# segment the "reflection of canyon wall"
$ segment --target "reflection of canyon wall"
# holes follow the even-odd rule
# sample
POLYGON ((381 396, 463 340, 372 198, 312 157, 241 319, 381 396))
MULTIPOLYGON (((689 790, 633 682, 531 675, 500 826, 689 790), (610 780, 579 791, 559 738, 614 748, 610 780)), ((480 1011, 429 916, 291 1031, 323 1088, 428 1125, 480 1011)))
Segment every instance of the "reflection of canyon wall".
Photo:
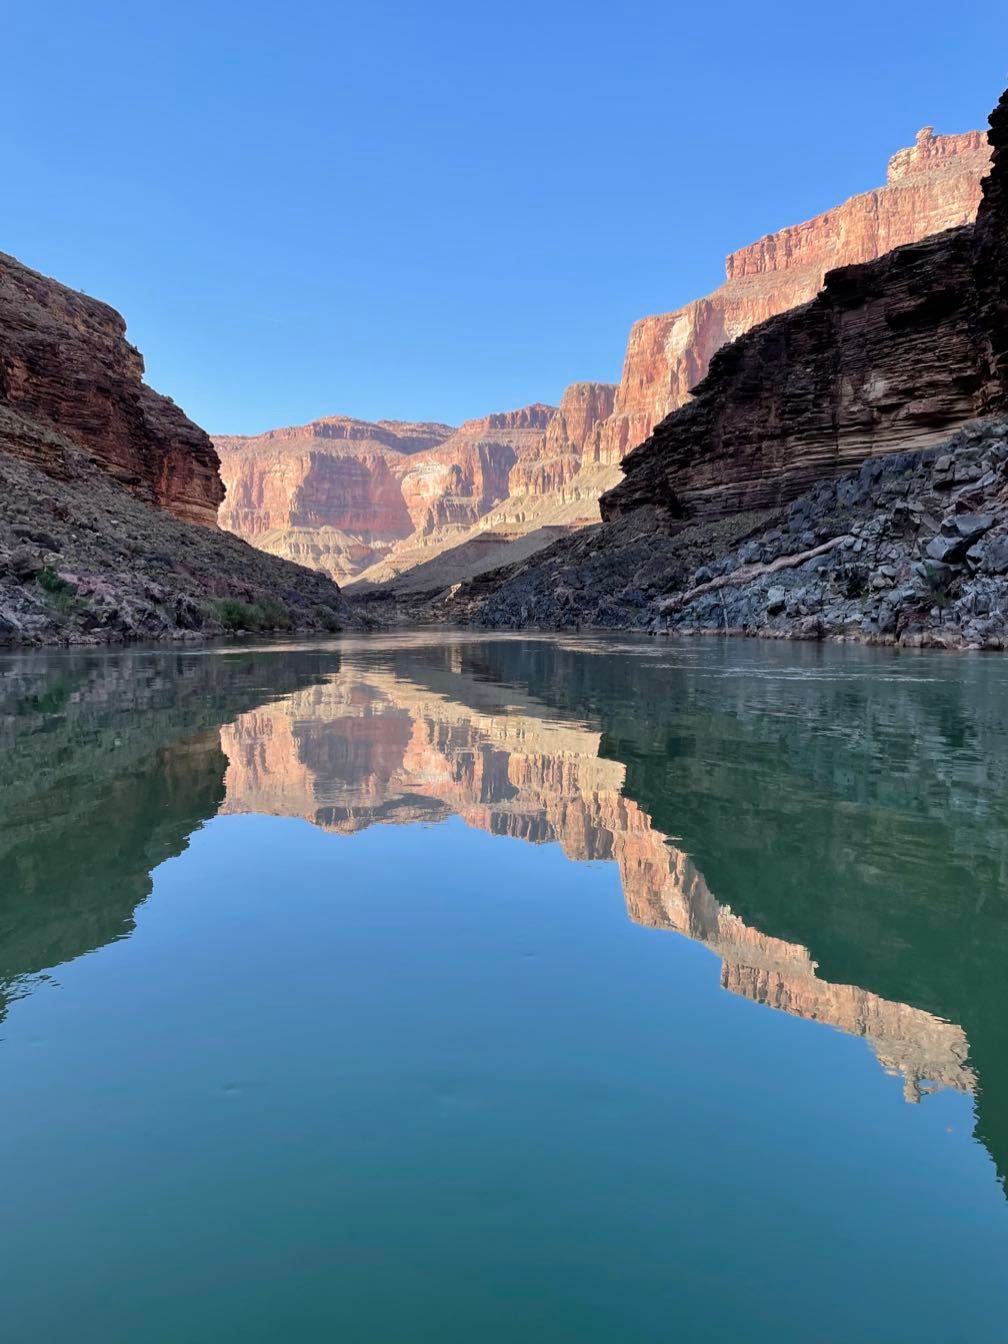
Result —
POLYGON ((928 1083, 971 1091, 974 1081, 962 1028, 858 987, 823 981, 805 947, 760 933, 716 900, 690 858, 659 833, 639 805, 623 795, 624 766, 599 755, 601 735, 577 724, 552 722, 514 708, 471 708, 403 677, 372 670, 348 672, 241 717, 221 730, 221 745, 228 760, 222 811, 297 815, 326 828, 349 833, 380 822, 438 821, 454 813, 476 828, 534 843, 558 842, 571 860, 610 860, 617 863, 630 916, 640 924, 676 931, 705 944, 722 960, 722 985, 736 993, 803 1018, 824 1022, 868 1040, 885 1068, 904 1077, 906 1095, 914 1100, 928 1083))
MULTIPOLYGON (((134 652, 111 657, 100 654, 70 654, 51 660, 35 654, 6 660, 0 684, 0 794, 3 804, 0 850, 0 1017, 34 976, 132 932, 134 912, 151 891, 151 871, 186 849, 190 834, 215 814, 223 797, 226 760, 220 749, 219 722, 263 701, 262 665, 253 656, 134 652)), ((338 655, 308 652, 289 655, 273 669, 277 692, 290 691, 339 667, 338 655)))

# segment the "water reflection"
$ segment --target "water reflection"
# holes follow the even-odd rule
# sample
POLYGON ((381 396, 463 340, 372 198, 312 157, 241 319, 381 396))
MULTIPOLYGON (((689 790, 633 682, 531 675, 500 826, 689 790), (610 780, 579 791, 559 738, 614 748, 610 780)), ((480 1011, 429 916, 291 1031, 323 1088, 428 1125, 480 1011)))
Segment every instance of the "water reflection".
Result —
POLYGON ((759 1003, 863 1037, 912 1102, 937 1086, 977 1094, 977 1130, 1004 1175, 1008 1156, 1008 1059, 1003 968, 1008 954, 1005 833, 1001 819, 1008 751, 1001 661, 896 658, 866 651, 714 646, 676 650, 543 640, 431 639, 347 643, 336 649, 214 655, 146 653, 6 660, 0 692, 2 762, 0 1010, 47 970, 131 931, 134 909, 150 892, 150 873, 217 812, 296 816, 334 833, 459 816, 474 828, 535 843, 557 842, 571 860, 616 863, 631 920, 699 940, 722 960, 722 986, 759 1003))

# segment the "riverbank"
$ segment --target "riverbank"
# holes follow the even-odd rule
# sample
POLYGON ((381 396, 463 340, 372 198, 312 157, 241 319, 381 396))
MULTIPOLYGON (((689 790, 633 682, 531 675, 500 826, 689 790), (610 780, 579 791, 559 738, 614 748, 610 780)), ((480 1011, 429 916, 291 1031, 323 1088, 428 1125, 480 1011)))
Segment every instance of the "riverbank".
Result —
MULTIPOLYGON (((252 632, 317 633, 360 628, 360 620, 329 577, 273 557, 222 530, 187 523, 138 499, 95 464, 91 457, 68 439, 20 420, 16 428, 20 436, 45 433, 47 458, 58 461, 58 476, 0 450, 0 647, 109 644, 143 640, 179 640, 214 637, 244 630, 252 632)), ((0 436, 11 418, 11 412, 0 412, 0 436)))
POLYGON ((579 533, 522 566, 484 576, 431 604, 433 614, 483 627, 640 630, 653 634, 698 634, 863 642, 903 646, 1002 650, 1008 646, 1008 421, 978 421, 935 448, 868 459, 856 472, 819 484, 785 508, 699 524, 663 524, 653 510, 642 510, 579 533))

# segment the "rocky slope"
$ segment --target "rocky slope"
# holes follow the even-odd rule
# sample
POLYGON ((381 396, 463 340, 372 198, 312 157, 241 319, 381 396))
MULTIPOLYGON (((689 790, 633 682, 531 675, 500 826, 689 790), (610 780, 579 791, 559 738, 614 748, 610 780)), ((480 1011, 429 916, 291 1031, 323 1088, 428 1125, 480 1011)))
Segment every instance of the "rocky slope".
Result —
POLYGON ((171 402, 142 384, 143 358, 124 338, 125 324, 116 311, 0 255, 0 644, 69 642, 79 643, 187 637, 239 629, 333 629, 358 623, 334 584, 324 576, 271 558, 216 527, 217 507, 225 493, 211 439, 171 402))
POLYGON ((45 430, 56 431, 91 453, 99 466, 141 500, 164 509, 184 521, 215 527, 217 508, 223 496, 216 454, 209 437, 169 399, 159 395, 142 382, 144 367, 141 354, 125 340, 125 321, 114 309, 29 269, 13 258, 0 253, 0 404, 43 431, 5 437, 4 451, 20 455, 52 475, 61 472, 60 454, 47 452, 45 430))
POLYGON ((472 422, 406 464, 381 452, 336 464, 318 459, 313 427, 275 432, 255 440, 216 439, 229 492, 221 523, 265 549, 312 564, 370 594, 376 585, 388 587, 385 597, 437 590, 527 557, 579 527, 599 521, 598 498, 620 482, 619 462, 669 412, 685 403, 719 347, 768 318, 813 298, 830 268, 877 257, 895 246, 974 219, 990 149, 982 132, 939 137, 926 127, 914 144, 891 159, 886 184, 798 226, 784 229, 728 256, 726 284, 712 294, 673 313, 643 319, 631 330, 621 384, 577 383, 568 387, 554 412, 542 407, 472 422), (394 478, 401 484, 402 504, 396 500, 394 478), (413 528, 405 532, 404 506, 413 528))
POLYGON ((448 611, 491 626, 615 627, 656 633, 754 635, 773 638, 840 639, 918 647, 1001 649, 1008 647, 1008 421, 977 422, 936 448, 870 459, 855 473, 821 483, 783 510, 751 513, 670 531, 653 510, 641 510, 605 527, 591 529, 518 570, 469 585, 448 604, 448 611))
POLYGON ((336 586, 326 576, 265 554, 223 530, 186 523, 141 501, 101 469, 74 444, 53 432, 44 433, 0 408, 0 644, 99 643, 139 639, 174 639, 230 633, 237 630, 328 631, 360 625, 336 586), (50 473, 4 450, 8 443, 35 444, 49 459, 50 473))

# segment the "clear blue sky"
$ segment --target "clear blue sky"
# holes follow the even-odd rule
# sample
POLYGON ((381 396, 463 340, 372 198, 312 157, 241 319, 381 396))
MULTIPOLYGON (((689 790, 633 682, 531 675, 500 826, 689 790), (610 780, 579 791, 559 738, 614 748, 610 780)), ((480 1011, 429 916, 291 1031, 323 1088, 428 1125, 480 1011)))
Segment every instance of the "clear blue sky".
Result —
POLYGON ((569 380, 618 378, 627 330, 637 316, 673 308, 719 283, 725 252, 881 181, 887 157, 927 122, 946 132, 980 126, 1008 79, 1008 5, 854 0, 850 4, 558 3, 308 3, 7 0, 0 88, 0 249, 118 306, 147 361, 149 380, 212 431, 248 432, 326 414, 455 420, 536 400, 555 401, 569 380))

